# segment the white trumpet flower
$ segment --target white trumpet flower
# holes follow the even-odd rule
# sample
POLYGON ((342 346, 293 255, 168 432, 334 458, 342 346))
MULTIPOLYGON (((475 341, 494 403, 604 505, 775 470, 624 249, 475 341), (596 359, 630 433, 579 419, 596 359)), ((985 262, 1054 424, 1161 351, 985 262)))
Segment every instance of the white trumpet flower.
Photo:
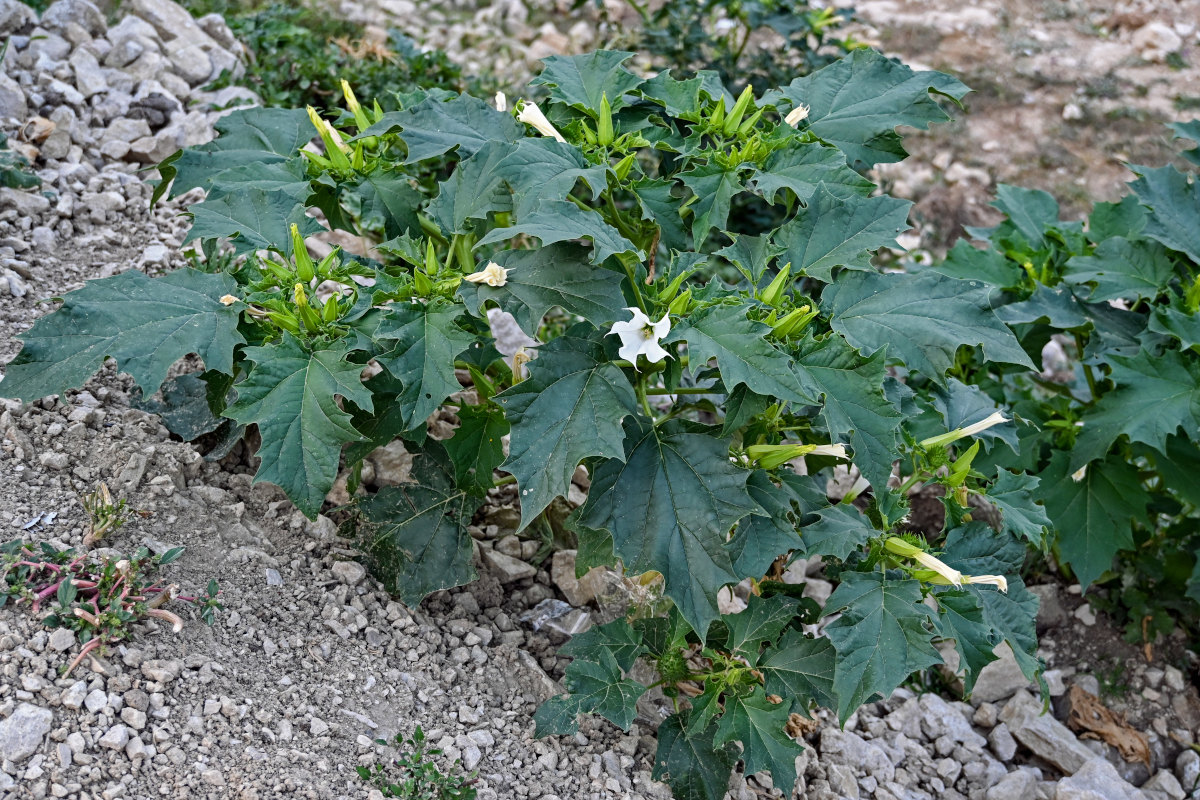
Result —
POLYGON ((963 576, 963 583, 968 584, 987 584, 996 586, 1001 591, 1007 593, 1008 589, 1007 578, 1002 575, 990 575, 963 576))
POLYGON ((507 281, 508 269, 490 261, 483 270, 464 276, 464 280, 475 283, 483 283, 493 287, 501 287, 505 285, 507 281))
POLYGON ((810 111, 810 107, 804 104, 799 104, 787 114, 784 119, 785 123, 792 127, 797 127, 799 123, 808 117, 810 111))
POLYGON ((665 314, 659 321, 651 321, 645 313, 637 308, 626 308, 634 315, 631 321, 614 322, 608 335, 616 334, 620 337, 621 345, 618 352, 619 356, 635 365, 639 355, 645 355, 650 363, 657 363, 665 359, 669 354, 659 343, 662 337, 666 336, 670 330, 669 316, 665 314))
POLYGON ((507 105, 507 99, 505 93, 502 91, 498 91, 495 96, 494 102, 497 110, 501 112, 505 112, 508 110, 507 105))
POLYGON ((549 121, 537 105, 530 100, 523 100, 517 116, 517 120, 533 127, 545 136, 552 137, 558 141, 565 143, 565 139, 549 121))

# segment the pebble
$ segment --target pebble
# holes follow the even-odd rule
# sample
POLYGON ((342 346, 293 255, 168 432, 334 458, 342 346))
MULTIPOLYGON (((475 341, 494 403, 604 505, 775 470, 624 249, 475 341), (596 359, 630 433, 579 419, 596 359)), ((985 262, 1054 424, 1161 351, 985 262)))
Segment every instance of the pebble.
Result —
POLYGON ((23 761, 33 755, 41 745, 43 739, 51 730, 53 713, 48 709, 24 702, 18 705, 8 718, 0 722, 0 759, 16 763, 23 761))

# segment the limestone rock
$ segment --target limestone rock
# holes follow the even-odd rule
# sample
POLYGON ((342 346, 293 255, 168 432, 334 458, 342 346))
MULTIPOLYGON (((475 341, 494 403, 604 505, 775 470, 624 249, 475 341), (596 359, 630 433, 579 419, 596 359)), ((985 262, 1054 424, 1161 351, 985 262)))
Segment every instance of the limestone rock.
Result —
POLYGON ((36 16, 31 8, 18 0, 0 0, 0 35, 5 37, 23 30, 36 22, 36 16))
POLYGON ((1042 714, 1042 705, 1027 692, 1021 691, 1012 698, 1000 714, 1001 721, 1006 723, 1013 737, 1021 744, 1068 775, 1073 774, 1094 758, 1095 754, 1080 742, 1068 728, 1048 714, 1042 714))
POLYGON ((1122 779, 1115 768, 1104 758, 1093 758, 1072 775, 1059 782, 1056 800, 1147 800, 1145 793, 1122 779))
POLYGON ((525 562, 494 550, 489 549, 482 552, 484 560, 502 583, 510 583, 533 577, 537 572, 536 568, 525 562))
POLYGON ((998 659, 984 667, 980 672, 970 698, 974 703, 995 702, 1006 699, 1029 685, 1029 681, 1022 672, 1009 645, 1005 642, 995 649, 998 659))
POLYGON ((65 31, 70 23, 81 26, 92 37, 100 36, 105 33, 106 25, 104 15, 97 6, 87 0, 57 0, 45 10, 40 21, 41 25, 50 30, 65 31))
POLYGON ((33 755, 40 746, 44 738, 51 731, 53 715, 51 710, 27 703, 21 703, 8 718, 0 722, 0 758, 6 761, 21 762, 33 755))

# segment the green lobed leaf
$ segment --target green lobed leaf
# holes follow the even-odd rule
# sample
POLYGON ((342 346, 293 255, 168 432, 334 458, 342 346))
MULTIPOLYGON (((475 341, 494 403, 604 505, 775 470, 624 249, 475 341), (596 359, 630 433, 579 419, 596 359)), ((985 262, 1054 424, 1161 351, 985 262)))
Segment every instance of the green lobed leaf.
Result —
POLYGON ((529 377, 496 397, 511 425, 510 455, 502 467, 517 478, 521 499, 522 527, 530 523, 556 496, 565 495, 576 467, 585 458, 598 457, 622 461, 625 455, 622 419, 637 412, 637 401, 631 384, 620 369, 607 361, 600 343, 579 335, 586 330, 578 327, 540 347, 537 358, 529 364, 529 377))
POLYGON ((1000 468, 995 481, 987 491, 986 499, 1002 512, 1001 523, 1004 529, 1027 540, 1032 545, 1040 549, 1045 546, 1046 532, 1053 527, 1044 507, 1035 501, 1039 494, 1040 478, 1023 472, 1015 473, 1000 468))
POLYGON ((19 336, 23 341, 22 351, 6 367, 0 395, 30 401, 80 386, 99 369, 107 356, 115 359, 119 370, 131 374, 145 393, 157 391, 172 364, 192 352, 200 356, 208 369, 233 374, 233 349, 246 341, 237 329, 240 312, 236 307, 223 305, 219 299, 238 290, 231 276, 180 269, 154 280, 135 269, 107 278, 92 281, 65 296, 59 309, 39 319, 30 330, 19 336))
POLYGON ((314 129, 304 109, 259 108, 233 110, 215 123, 217 138, 206 144, 185 149, 164 161, 159 167, 161 179, 154 192, 152 205, 165 193, 171 198, 198 187, 208 190, 228 181, 222 173, 238 167, 258 168, 285 162, 298 154, 299 150, 314 137, 314 129))
POLYGON ((948 531, 940 558, 951 567, 969 575, 995 574, 1012 575, 1020 572, 1025 562, 1026 547, 1010 533, 994 530, 984 522, 976 520, 948 531))
POLYGON ((300 156, 283 161, 253 162, 222 170, 207 183, 206 200, 214 200, 222 196, 257 189, 269 192, 280 191, 292 197, 298 202, 306 202, 312 193, 312 186, 307 176, 307 161, 300 156))
POLYGON ((798 533, 798 522, 807 500, 795 487, 804 477, 785 474, 780 476, 780 485, 776 487, 766 470, 755 470, 750 473, 746 487, 750 497, 766 513, 747 516, 740 523, 728 546, 734 569, 739 576, 761 578, 777 556, 793 551, 803 551, 806 545, 798 533))
POLYGON ((788 630, 779 641, 765 650, 760 659, 757 667, 764 675, 766 691, 792 701, 792 709, 798 709, 807 716, 810 702, 826 708, 835 708, 837 700, 834 690, 835 661, 836 657, 833 643, 826 637, 813 638, 795 630, 788 630))
POLYGON ((623 617, 612 622, 594 627, 573 636, 558 650, 559 654, 576 658, 596 661, 601 658, 601 651, 608 653, 622 670, 629 671, 636 660, 645 650, 641 634, 628 623, 623 617))
POLYGON ((663 179, 649 179, 640 181, 633 186, 633 192, 637 196, 642 212, 642 219, 654 221, 661 229, 660 244, 671 250, 687 250, 690 246, 688 235, 689 229, 679 212, 683 199, 672 194, 676 182, 663 179))
POLYGON ((246 380, 236 386, 238 398, 223 414, 241 424, 257 424, 262 441, 256 454, 261 460, 254 482, 267 481, 278 485, 305 515, 314 519, 336 478, 342 445, 363 438, 351 424, 351 415, 339 407, 334 395, 339 395, 365 409, 372 409, 372 395, 359 380, 363 365, 346 362, 348 351, 343 345, 311 352, 286 331, 278 343, 246 348, 243 356, 255 364, 246 380))
POLYGON ((1057 225, 1059 221, 1059 207, 1057 201, 1047 192, 1037 189, 1030 189, 1004 184, 997 184, 997 199, 991 204, 1007 215, 1020 234, 1037 249, 1046 246, 1045 230, 1057 225))
POLYGON ((1152 300, 1165 290, 1175 273, 1174 266, 1165 247, 1156 242, 1145 239, 1110 238, 1099 245, 1092 256, 1075 255, 1065 265, 1063 277, 1069 284, 1091 284, 1090 293, 1083 298, 1093 302, 1121 299, 1134 301, 1144 298, 1152 300))
POLYGON ((718 720, 714 740, 716 744, 737 741, 742 745, 742 757, 747 775, 766 770, 771 773, 774 785, 783 789, 786 796, 791 794, 797 777, 795 762, 803 747, 786 733, 790 704, 784 702, 776 704, 769 701, 762 687, 756 687, 748 696, 726 695, 724 713, 718 720))
POLYGON ((822 186, 829 194, 842 199, 868 195, 875 185, 847 165, 845 156, 839 149, 816 142, 806 142, 791 138, 784 146, 770 154, 760 169, 756 169, 749 183, 752 190, 763 197, 768 203, 775 204, 778 199, 778 193, 784 189, 791 190, 801 203, 808 203, 822 186))
POLYGON ((710 231, 715 227, 724 230, 728 225, 728 217, 732 198, 743 191, 738 169, 724 167, 715 163, 700 166, 679 175, 679 180, 694 193, 697 200, 688 207, 692 215, 691 233, 694 241, 693 250, 701 251, 710 231))
MULTIPOLYGON (((978 386, 965 384, 952 377, 946 380, 944 386, 934 387, 931 392, 932 405, 942 417, 946 431, 957 429, 982 421, 1001 408, 978 386)), ((985 450, 989 450, 992 443, 997 440, 1004 441, 1015 453, 1019 451, 1019 442, 1016 427, 1007 423, 989 428, 973 436, 983 442, 985 450)))
POLYGON ((1144 518, 1150 497, 1143 489, 1136 467, 1116 457, 1088 464, 1080 480, 1073 478, 1070 452, 1058 451, 1044 471, 1039 489, 1049 517, 1058 531, 1061 554, 1085 588, 1112 566, 1112 559, 1118 551, 1133 549, 1132 520, 1144 518))
POLYGON ((1093 326, 1093 321, 1087 312, 1087 308, 1078 300, 1068 286, 1061 285, 1053 288, 1039 284, 1030 298, 1021 302, 1003 305, 996 309, 997 316, 1008 325, 1025 324, 1030 323, 1045 324, 1057 329, 1071 331, 1083 331, 1093 326))
POLYGON ((984 620, 983 608, 979 597, 973 592, 962 590, 948 590, 935 593, 940 608, 936 620, 939 635, 948 639, 953 639, 964 669, 964 694, 969 696, 982 669, 997 658, 993 650, 1003 640, 998 631, 984 620))
POLYGON ((411 185, 411 179, 402 172, 376 168, 370 173, 358 176, 349 188, 360 199, 359 210, 361 221, 368 229, 379 230, 389 239, 397 237, 409 232, 419 234, 421 229, 418 217, 418 210, 425 197, 411 185))
POLYGON ((490 405, 466 405, 457 410, 460 423, 453 436, 443 443, 454 465, 456 482, 459 487, 474 494, 482 495, 494 485, 493 472, 504 460, 502 438, 509 433, 509 425, 500 409, 490 405))
POLYGON ((931 270, 955 279, 980 281, 999 289, 1008 289, 1020 286, 1024 278, 1025 274, 1021 267, 996 249, 974 247, 965 239, 959 239, 946 255, 945 259, 930 267, 931 270))
POLYGON ((718 745, 714 742, 715 728, 709 727, 690 736, 686 733, 688 714, 684 712, 667 717, 656 732, 658 741, 652 779, 667 782, 676 800, 722 800, 726 793, 733 767, 738 759, 737 747, 729 743, 718 745))
POLYGON ((477 243, 476 247, 511 239, 519 234, 538 237, 544 247, 559 242, 587 238, 593 242, 592 263, 600 264, 609 257, 621 253, 632 253, 640 255, 640 251, 614 228, 607 224, 597 212, 584 210, 570 202, 562 200, 543 201, 511 226, 493 229, 477 243))
POLYGON ((885 352, 881 350, 864 359, 840 337, 832 335, 818 342, 809 340, 797 356, 794 366, 802 390, 823 401, 822 418, 833 442, 848 444, 853 451, 855 463, 877 491, 887 485, 893 462, 899 458, 898 431, 903 419, 900 410, 885 397, 883 386, 886 375, 885 352))
MULTIPOLYGON (((1169 127, 1175 132, 1176 138, 1181 138, 1200 143, 1200 118, 1192 121, 1168 123, 1169 127)), ((1184 151, 1179 155, 1194 164, 1200 165, 1200 145, 1184 151)))
POLYGON ((730 245, 716 252, 716 254, 726 259, 742 272, 753 285, 758 285, 771 262, 785 251, 785 248, 777 244, 767 235, 756 236, 728 233, 733 240, 730 245))
POLYGON ((852 273, 844 276, 822 294, 822 310, 831 315, 831 326, 859 350, 871 352, 887 347, 890 354, 899 357, 905 365, 940 383, 952 365, 958 348, 964 345, 981 347, 984 356, 988 361, 1010 363, 1036 369, 1007 326, 1002 323, 991 308, 987 288, 978 283, 957 280, 930 272, 913 274, 852 273))
POLYGON ((924 129, 931 123, 949 121, 949 117, 936 102, 935 95, 942 95, 958 103, 970 90, 955 78, 939 72, 927 71, 917 72, 868 48, 859 48, 835 63, 808 75, 794 80, 779 92, 793 106, 802 102, 809 106, 808 129, 824 140, 838 147, 856 169, 882 163, 901 161, 907 155, 894 128, 901 125, 924 129))
POLYGON ((967 587, 969 591, 977 596, 983 610, 984 621, 1009 645, 1022 672, 1029 680, 1042 682, 1040 676, 1043 666, 1037 654, 1036 620, 1039 604, 1038 597, 1027 589, 1020 577, 1011 577, 1008 582, 1008 592, 1002 592, 997 588, 984 585, 972 585, 967 587))
POLYGON ((691 367, 694 371, 715 357, 724 385, 731 389, 741 384, 760 394, 804 405, 817 405, 818 399, 800 391, 799 382, 791 368, 791 361, 787 354, 770 343, 766 337, 771 331, 769 326, 746 318, 750 305, 714 305, 688 316, 664 338, 663 343, 683 341, 687 343, 691 367))
POLYGON ((636 702, 647 690, 646 686, 624 676, 612 653, 601 649, 596 660, 577 658, 565 669, 563 683, 580 712, 598 714, 627 732, 637 714, 636 702))
POLYGON ((842 581, 826 603, 825 616, 840 611, 841 616, 826 626, 826 633, 837 653, 834 682, 839 720, 844 723, 853 711, 875 696, 887 696, 915 671, 935 665, 942 661, 932 643, 932 613, 921 601, 921 583, 915 580, 886 577, 880 572, 850 572, 842 574, 842 581))
POLYGON ((799 603, 796 599, 781 595, 765 598, 759 595, 751 595, 746 608, 737 613, 722 615, 721 620, 729 630, 724 648, 745 660, 752 666, 756 665, 764 643, 775 641, 797 615, 799 603))
POLYGON ((189 443, 215 430, 227 421, 215 415, 210 407, 208 399, 209 385, 201 378, 199 373, 187 373, 167 380, 160 387, 161 398, 150 396, 131 402, 132 406, 160 417, 167 429, 189 443))
POLYGON ((698 76, 680 81, 672 77, 669 69, 660 71, 657 75, 641 83, 637 90, 643 97, 662 106, 667 113, 674 117, 680 117, 698 112, 700 108, 700 95, 704 80, 698 76))
POLYGON ((189 206, 192 224, 184 243, 200 239, 216 238, 229 239, 238 254, 262 249, 273 250, 286 255, 291 255, 290 225, 296 224, 302 235, 307 236, 326 230, 313 218, 306 215, 306 205, 284 190, 249 189, 243 192, 227 194, 189 206))
POLYGON ((1200 186, 1172 165, 1156 169, 1133 166, 1129 168, 1140 176, 1129 184, 1144 205, 1150 209, 1143 235, 1156 240, 1170 248, 1184 253, 1195 263, 1200 263, 1200 227, 1196 223, 1200 210, 1200 186))
POLYGON ((1160 305, 1155 307, 1149 319, 1147 328, 1150 332, 1175 338, 1180 341, 1180 348, 1189 349, 1200 343, 1200 314, 1186 312, 1171 306, 1160 305))
POLYGON ((450 460, 438 442, 430 442, 425 450, 414 458, 411 476, 415 482, 382 489, 359 506, 368 524, 362 547, 373 572, 386 589, 413 608, 432 592, 470 583, 477 577, 472 561, 473 544, 467 526, 479 504, 479 499, 456 489, 450 460))
POLYGON ((536 336, 543 318, 551 308, 559 307, 590 322, 598 328, 609 326, 613 321, 627 317, 627 302, 621 288, 623 274, 591 262, 587 249, 575 243, 562 242, 531 250, 511 250, 498 253, 491 260, 509 270, 503 287, 495 287, 467 282, 460 284, 459 293, 471 313, 480 313, 489 301, 513 315, 521 329, 531 336, 536 336))
POLYGON ((548 85, 551 99, 583 112, 598 112, 602 98, 606 97, 614 111, 626 105, 622 96, 644 84, 643 79, 629 71, 623 64, 636 54, 623 51, 599 50, 588 54, 565 56, 555 55, 542 59, 545 68, 529 85, 548 85))
POLYGON ((816 511, 816 519, 805 523, 801 530, 801 534, 806 556, 831 556, 843 560, 866 543, 876 532, 868 519, 852 506, 840 504, 816 511))
POLYGON ((1088 218, 1088 239, 1097 243, 1113 237, 1121 237, 1132 238, 1140 234, 1146 225, 1147 212, 1135 194, 1126 194, 1118 203, 1097 202, 1088 218))
POLYGON ((1131 441, 1144 443, 1161 451, 1165 449, 1166 439, 1181 427, 1191 435, 1200 429, 1200 367, 1195 358, 1188 358, 1178 351, 1167 351, 1156 357, 1143 351, 1133 358, 1110 355, 1111 378, 1117 387, 1102 396, 1082 418, 1083 426, 1071 456, 1072 471, 1094 459, 1102 458, 1120 435, 1127 435, 1131 441))
POLYGON ((833 281, 833 269, 839 266, 855 270, 873 270, 870 260, 870 251, 886 246, 895 246, 896 236, 909 227, 908 214, 913 203, 885 195, 869 198, 853 194, 844 197, 836 196, 823 184, 817 187, 804 211, 778 228, 772 237, 774 242, 785 249, 784 260, 791 262, 794 273, 807 275, 827 283, 833 281))
POLYGON ((749 472, 729 464, 728 443, 702 434, 690 433, 673 421, 655 427, 633 417, 626 424, 626 457, 624 463, 613 457, 597 464, 587 501, 572 518, 584 528, 612 533, 615 551, 631 574, 654 570, 664 575, 665 594, 675 602, 683 616, 703 640, 710 623, 719 616, 715 595, 722 586, 739 580, 724 542, 733 525, 748 514, 759 512, 744 488, 749 472))
POLYGON ((443 102, 431 96, 406 110, 385 113, 379 121, 360 134, 357 139, 386 135, 398 130, 409 151, 404 164, 411 164, 443 155, 456 148, 460 159, 472 155, 490 141, 515 142, 524 135, 524 125, 516 121, 511 114, 499 111, 483 100, 465 94, 443 102))
POLYGON ((445 399, 462 388, 456 378, 453 365, 457 357, 474 342, 474 336, 456 325, 455 321, 461 314, 461 306, 443 301, 435 301, 428 304, 391 305, 389 314, 381 318, 377 336, 391 345, 389 350, 376 356, 377 361, 403 384, 403 392, 397 397, 407 431, 417 429, 437 410, 445 399))
POLYGON ((535 738, 540 738, 551 735, 574 735, 578 730, 579 703, 570 694, 562 694, 550 698, 543 702, 536 710, 533 717, 535 724, 535 738))

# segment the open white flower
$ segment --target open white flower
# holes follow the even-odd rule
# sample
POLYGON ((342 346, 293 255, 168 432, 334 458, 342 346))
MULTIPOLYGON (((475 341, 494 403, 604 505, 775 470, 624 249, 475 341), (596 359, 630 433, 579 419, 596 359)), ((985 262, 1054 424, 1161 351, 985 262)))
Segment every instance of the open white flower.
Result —
POLYGON ((665 314, 659 321, 651 321, 645 313, 637 308, 626 308, 634 315, 631 321, 614 322, 608 335, 617 334, 622 342, 618 352, 620 357, 636 365, 638 356, 644 354, 649 362, 654 363, 662 361, 670 354, 660 346, 659 341, 670 332, 669 316, 665 314))
POLYGON ((498 111, 503 112, 507 112, 507 101, 505 93, 502 91, 498 91, 495 96, 495 106, 498 111))
POLYGON ((518 121, 531 125, 543 135, 552 137, 558 141, 565 143, 565 139, 549 121, 537 105, 530 100, 522 100, 517 117, 518 121))
POLYGON ((483 270, 464 276, 464 280, 476 283, 484 283, 492 287, 501 287, 505 285, 507 281, 508 269, 490 261, 483 270))
POLYGON ((792 127, 797 127, 800 122, 807 118, 810 111, 810 107, 804 104, 799 104, 787 114, 784 119, 785 123, 792 127))
POLYGON ((963 576, 963 583, 968 584, 984 584, 995 585, 1001 591, 1007 593, 1008 589, 1007 578, 1002 575, 995 575, 987 574, 989 575, 963 576))

